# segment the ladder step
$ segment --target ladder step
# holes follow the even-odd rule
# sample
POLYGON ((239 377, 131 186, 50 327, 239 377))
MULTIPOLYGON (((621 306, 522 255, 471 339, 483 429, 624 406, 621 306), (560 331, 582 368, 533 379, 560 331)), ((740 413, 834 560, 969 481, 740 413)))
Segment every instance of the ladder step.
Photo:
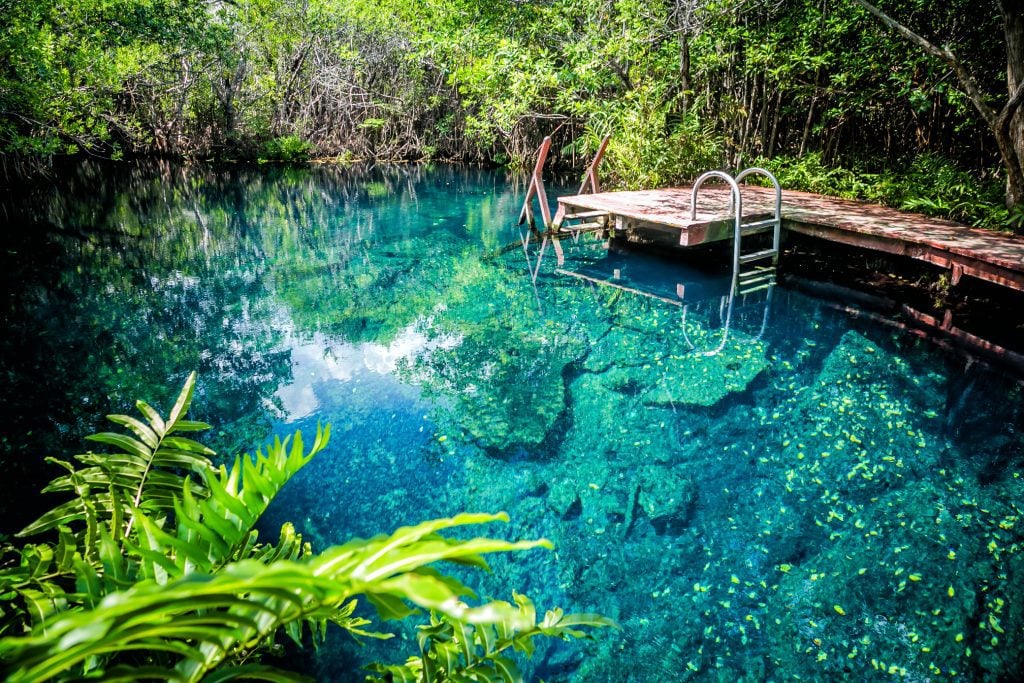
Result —
POLYGON ((738 284, 745 285, 776 279, 776 274, 775 269, 767 269, 765 270, 741 272, 738 277, 738 284))
POLYGON ((742 290, 743 289, 770 283, 773 284, 776 282, 776 278, 773 276, 769 277, 759 278, 750 280, 740 281, 737 284, 738 289, 742 290))
POLYGON ((743 224, 741 225, 741 229, 748 228, 758 228, 765 227, 774 228, 776 221, 774 218, 770 218, 743 224))
POLYGON ((564 215, 564 220, 583 219, 607 217, 609 214, 605 211, 591 211, 587 212, 578 212, 564 215))
POLYGON ((772 232, 774 231, 774 225, 748 224, 741 226, 740 232, 741 236, 747 236, 772 232))
POLYGON ((740 295, 747 295, 755 292, 764 290, 776 286, 776 283, 773 281, 747 288, 738 287, 737 290, 740 295))
POLYGON ((774 273, 777 268, 775 265, 755 265, 748 270, 739 272, 741 277, 765 273, 774 273))
POLYGON ((779 251, 775 249, 767 249, 761 251, 740 255, 738 260, 740 264, 750 263, 754 261, 777 257, 779 251))

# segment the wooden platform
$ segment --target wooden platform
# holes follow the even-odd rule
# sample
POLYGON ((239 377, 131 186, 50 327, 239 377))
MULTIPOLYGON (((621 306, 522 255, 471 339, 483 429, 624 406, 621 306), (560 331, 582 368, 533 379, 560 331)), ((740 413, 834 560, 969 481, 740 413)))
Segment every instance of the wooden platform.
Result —
MULTIPOLYGON (((784 229, 850 245, 913 258, 950 269, 954 285, 964 274, 1024 292, 1024 238, 964 226, 957 223, 862 202, 831 198, 804 192, 783 191, 782 224, 784 229)), ((601 211, 611 215, 617 229, 636 235, 647 234, 655 241, 678 246, 688 246, 732 237, 733 221, 728 217, 728 192, 720 186, 701 187, 696 220, 690 220, 690 187, 626 192, 608 192, 561 197, 557 200, 568 212, 601 211)), ((743 191, 744 217, 770 216, 774 200, 773 190, 745 185, 743 191)))

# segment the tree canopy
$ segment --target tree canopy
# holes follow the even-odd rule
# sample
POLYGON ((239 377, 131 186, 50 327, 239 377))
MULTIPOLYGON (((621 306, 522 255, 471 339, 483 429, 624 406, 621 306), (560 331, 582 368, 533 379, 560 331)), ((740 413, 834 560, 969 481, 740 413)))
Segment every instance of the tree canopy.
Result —
POLYGON ((0 148, 7 153, 167 154, 191 157, 299 158, 308 155, 388 159, 437 158, 522 163, 546 134, 554 133, 560 162, 579 165, 605 133, 614 135, 607 163, 620 185, 650 186, 683 180, 709 167, 772 161, 819 180, 832 192, 901 204, 904 200, 885 183, 923 166, 916 183, 936 185, 919 207, 977 223, 1005 224, 1021 215, 1020 164, 1007 156, 1020 145, 1024 125, 1017 111, 1023 67, 1021 10, 1010 0, 966 2, 823 0, 555 0, 547 3, 525 0, 412 2, 408 0, 5 0, 0 41, 0 148), (1005 211, 996 188, 1009 181, 1005 211))

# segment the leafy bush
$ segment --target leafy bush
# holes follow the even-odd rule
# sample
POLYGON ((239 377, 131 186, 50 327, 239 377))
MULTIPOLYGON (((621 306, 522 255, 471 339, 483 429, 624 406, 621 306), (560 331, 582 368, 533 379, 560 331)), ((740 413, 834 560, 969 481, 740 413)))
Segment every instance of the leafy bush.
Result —
POLYGON ((997 182, 981 180, 974 175, 957 167, 952 161, 933 154, 919 154, 909 165, 879 173, 873 173, 825 164, 820 153, 810 153, 802 157, 777 157, 771 160, 759 159, 754 163, 771 169, 785 189, 801 190, 850 199, 873 201, 904 210, 944 217, 979 227, 1007 228, 1012 226, 1011 216, 1003 204, 1002 188, 997 182))
POLYGON ((128 433, 104 432, 87 437, 109 451, 76 455, 78 465, 50 458, 68 472, 43 489, 72 495, 17 535, 21 537, 48 532, 57 540, 2 548, 6 560, 0 574, 0 649, 8 682, 76 679, 197 681, 214 670, 211 680, 248 679, 293 680, 295 675, 257 662, 280 630, 301 645, 307 630, 314 642, 322 639, 330 622, 359 636, 389 638, 390 634, 366 630, 369 620, 353 616, 357 596, 365 596, 382 618, 404 618, 422 608, 432 611, 431 623, 421 634, 421 656, 402 667, 376 667, 378 672, 420 669, 434 681, 500 671, 516 676, 515 664, 500 653, 509 646, 530 654, 534 636, 583 637, 578 627, 612 625, 605 617, 551 612, 537 625, 532 603, 518 595, 515 606, 498 600, 472 608, 459 598, 471 593, 463 584, 429 566, 443 559, 486 569, 482 554, 551 546, 547 540, 511 542, 486 538, 459 540, 442 536, 445 529, 508 519, 504 514, 463 514, 399 529, 390 535, 355 540, 316 554, 289 523, 283 526, 276 544, 257 542, 256 522, 285 483, 327 445, 329 428, 319 429, 308 451, 299 433, 226 466, 213 467, 210 449, 184 435, 209 426, 185 419, 193 393, 195 375, 191 375, 166 420, 144 401, 136 402, 143 419, 121 415, 108 416, 128 433), (462 656, 453 656, 450 644, 462 644, 462 656))
POLYGON ((981 227, 1007 226, 1010 222, 1009 212, 1005 209, 1002 186, 995 182, 983 182, 973 175, 956 167, 950 160, 931 154, 923 154, 916 157, 908 169, 894 178, 888 186, 893 189, 890 197, 880 191, 878 199, 899 208, 937 216, 942 216, 981 227))
POLYGON ((611 131, 612 135, 601 172, 608 177, 610 185, 630 189, 661 187, 694 178, 706 170, 719 167, 723 161, 722 142, 710 129, 702 126, 694 114, 675 122, 671 113, 671 103, 666 103, 660 94, 652 88, 633 91, 617 102, 592 112, 588 133, 589 147, 595 149, 604 131, 611 131))
POLYGON ((763 159, 755 160, 752 165, 766 168, 772 171, 783 188, 810 192, 849 199, 866 199, 875 180, 875 176, 857 173, 851 170, 840 167, 832 167, 825 164, 820 153, 814 152, 801 157, 777 157, 771 160, 763 159))
POLYGON ((294 135, 290 135, 271 139, 265 142, 258 156, 258 162, 263 163, 273 162, 292 163, 301 163, 309 160, 314 149, 312 144, 294 135))

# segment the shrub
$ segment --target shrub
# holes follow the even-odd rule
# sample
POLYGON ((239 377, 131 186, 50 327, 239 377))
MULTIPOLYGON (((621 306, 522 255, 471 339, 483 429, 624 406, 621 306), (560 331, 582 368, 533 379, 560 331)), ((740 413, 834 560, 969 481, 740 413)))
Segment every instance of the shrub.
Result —
POLYGON ((259 163, 277 162, 286 163, 301 163, 309 160, 314 149, 312 144, 294 135, 289 135, 281 137, 273 138, 265 142, 258 156, 259 163))
POLYGON ((996 181, 979 179, 974 175, 957 167, 952 161, 933 154, 920 154, 908 165, 878 173, 873 173, 826 164, 819 153, 811 153, 801 157, 777 157, 771 160, 759 159, 753 164, 764 166, 773 172, 785 189, 801 190, 845 198, 873 201, 897 208, 951 219, 979 227, 1003 228, 1012 227, 1011 216, 1003 204, 1002 189, 996 181))

